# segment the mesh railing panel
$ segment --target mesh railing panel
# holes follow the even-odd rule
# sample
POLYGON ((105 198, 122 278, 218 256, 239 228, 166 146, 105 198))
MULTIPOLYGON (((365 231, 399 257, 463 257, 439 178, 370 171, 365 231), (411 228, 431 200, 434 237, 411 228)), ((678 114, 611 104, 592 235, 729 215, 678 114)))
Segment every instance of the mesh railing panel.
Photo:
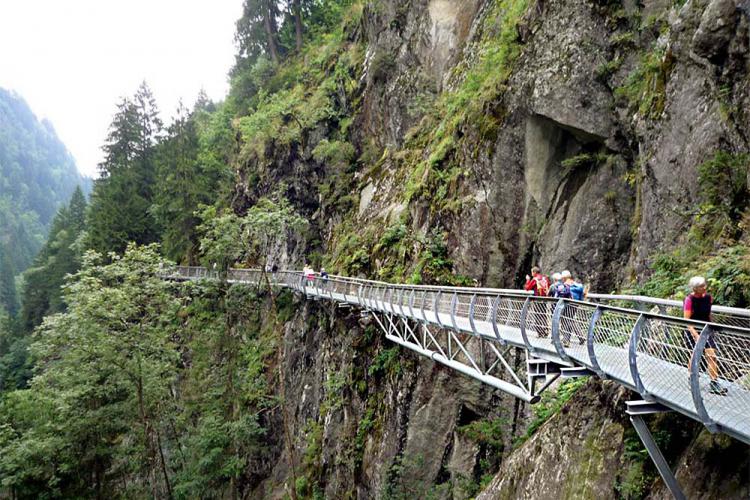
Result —
POLYGON ((666 319, 649 318, 643 323, 636 348, 638 373, 644 388, 648 393, 668 399, 686 410, 694 412, 695 408, 690 389, 690 378, 689 365, 692 349, 692 345, 685 340, 688 333, 685 325, 678 322, 672 322, 666 319))
POLYGON ((529 305, 526 318, 526 333, 528 338, 545 339, 549 339, 551 334, 552 318, 555 302, 541 300, 537 301, 532 300, 529 305))
POLYGON ((627 314, 617 311, 607 311, 599 318, 594 331, 594 348, 598 362, 603 371, 634 387, 634 382, 629 370, 628 351, 630 336, 638 317, 634 314, 627 314))
POLYGON ((586 344, 589 325, 596 309, 593 305, 570 302, 566 302, 565 306, 561 313, 559 333, 561 343, 569 356, 590 367, 591 363, 587 351, 586 344))
POLYGON ((714 331, 712 341, 707 345, 701 360, 701 370, 702 374, 700 378, 701 392, 709 417, 731 428, 743 430, 746 435, 750 435, 750 337, 741 333, 725 329, 714 331), (711 385, 712 373, 716 378, 715 384, 711 385), (712 344, 715 348, 711 351, 712 344))

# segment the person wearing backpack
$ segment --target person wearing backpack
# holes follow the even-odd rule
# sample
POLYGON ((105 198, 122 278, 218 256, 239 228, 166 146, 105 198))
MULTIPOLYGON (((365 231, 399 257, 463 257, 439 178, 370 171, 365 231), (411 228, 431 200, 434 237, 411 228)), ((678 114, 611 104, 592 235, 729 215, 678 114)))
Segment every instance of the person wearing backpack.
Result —
MULTIPOLYGON (((578 312, 578 306, 571 303, 566 308, 563 314, 567 316, 571 320, 570 326, 581 345, 586 342, 587 334, 587 328, 583 322, 575 322, 576 315, 578 312)), ((564 270, 561 274, 564 283, 570 287, 571 299, 578 301, 582 301, 586 298, 587 290, 585 286, 577 280, 573 278, 569 270, 564 270)))
POLYGON ((524 290, 529 291, 533 291, 534 296, 547 296, 549 288, 549 279, 541 273, 541 269, 537 266, 531 267, 531 276, 526 275, 526 282, 524 286, 524 290))
MULTIPOLYGON (((536 331, 538 337, 548 337, 548 304, 543 300, 531 301, 530 320, 530 327, 536 331)), ((546 297, 549 293, 549 279, 541 273, 541 269, 537 266, 531 267, 531 276, 527 275, 524 290, 528 291, 532 291, 535 297, 546 297)))
POLYGON ((553 273, 553 283, 549 290, 549 296, 556 298, 572 298, 571 287, 563 281, 561 273, 553 273))

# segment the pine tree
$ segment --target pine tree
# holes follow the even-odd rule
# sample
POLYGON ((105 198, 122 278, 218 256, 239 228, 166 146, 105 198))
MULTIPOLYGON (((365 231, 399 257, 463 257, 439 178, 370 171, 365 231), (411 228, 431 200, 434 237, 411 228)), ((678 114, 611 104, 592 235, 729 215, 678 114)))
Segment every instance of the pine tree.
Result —
POLYGON ((277 20, 279 16, 278 3, 272 0, 244 0, 243 15, 237 23, 237 30, 236 39, 239 45, 241 58, 247 58, 254 61, 259 55, 267 54, 275 64, 280 60, 277 20))
POLYGON ((86 201, 82 191, 79 187, 74 192, 68 205, 60 209, 54 218, 47 242, 35 259, 33 264, 24 275, 23 303, 21 321, 24 331, 28 333, 41 323, 45 316, 66 310, 62 295, 61 288, 65 281, 65 276, 76 272, 80 266, 81 253, 80 242, 85 226, 86 201))
POLYGON ((169 258, 179 261, 184 257, 187 263, 194 263, 194 255, 197 242, 195 231, 198 221, 194 214, 200 203, 208 203, 210 199, 207 182, 198 161, 199 147, 199 140, 195 124, 185 107, 180 103, 175 121, 167 128, 167 136, 159 145, 157 159, 157 187, 152 211, 162 230, 162 240, 164 252, 169 258))
POLYGON ((123 99, 114 118, 104 147, 105 159, 99 166, 100 177, 95 183, 87 224, 89 235, 88 246, 100 252, 122 252, 130 241, 145 244, 157 241, 159 229, 149 209, 152 203, 155 177, 155 148, 162 126, 153 96, 147 85, 143 83, 132 99, 123 99))
POLYGON ((15 273, 11 256, 2 244, 0 244, 0 310, 7 312, 11 317, 17 313, 18 305, 15 284, 15 273))

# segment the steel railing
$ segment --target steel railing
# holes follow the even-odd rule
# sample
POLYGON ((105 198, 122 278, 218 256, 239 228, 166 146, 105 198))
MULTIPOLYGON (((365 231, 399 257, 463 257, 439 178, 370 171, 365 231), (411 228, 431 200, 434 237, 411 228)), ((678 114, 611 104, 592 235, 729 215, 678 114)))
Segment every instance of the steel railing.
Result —
MULTIPOLYGON (((297 290, 309 296, 316 296, 483 337, 502 344, 523 348, 536 357, 589 369, 602 377, 614 380, 641 394, 645 399, 658 402, 702 422, 712 431, 723 431, 750 444, 750 329, 742 322, 750 318, 750 313, 745 309, 714 307, 714 322, 707 323, 682 319, 674 310, 682 308, 680 302, 639 296, 589 294, 590 301, 535 297, 518 290, 391 284, 383 282, 338 276, 305 278, 299 271, 280 271, 267 276, 272 284, 297 290)), ((260 283, 263 272, 252 269, 230 269, 225 276, 229 282, 260 283)), ((201 268, 176 268, 175 276, 184 279, 216 278, 218 273, 201 268)))

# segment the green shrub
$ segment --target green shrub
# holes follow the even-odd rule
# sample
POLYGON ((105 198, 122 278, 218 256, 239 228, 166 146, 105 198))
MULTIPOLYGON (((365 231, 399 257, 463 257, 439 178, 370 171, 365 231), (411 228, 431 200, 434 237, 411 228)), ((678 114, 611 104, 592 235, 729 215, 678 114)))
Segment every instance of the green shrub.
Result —
POLYGON ((659 118, 664 110, 666 102, 666 87, 674 62, 674 57, 670 51, 662 49, 657 49, 642 56, 639 66, 628 78, 624 85, 615 89, 615 96, 626 101, 632 109, 637 111, 641 116, 653 119, 659 118))

